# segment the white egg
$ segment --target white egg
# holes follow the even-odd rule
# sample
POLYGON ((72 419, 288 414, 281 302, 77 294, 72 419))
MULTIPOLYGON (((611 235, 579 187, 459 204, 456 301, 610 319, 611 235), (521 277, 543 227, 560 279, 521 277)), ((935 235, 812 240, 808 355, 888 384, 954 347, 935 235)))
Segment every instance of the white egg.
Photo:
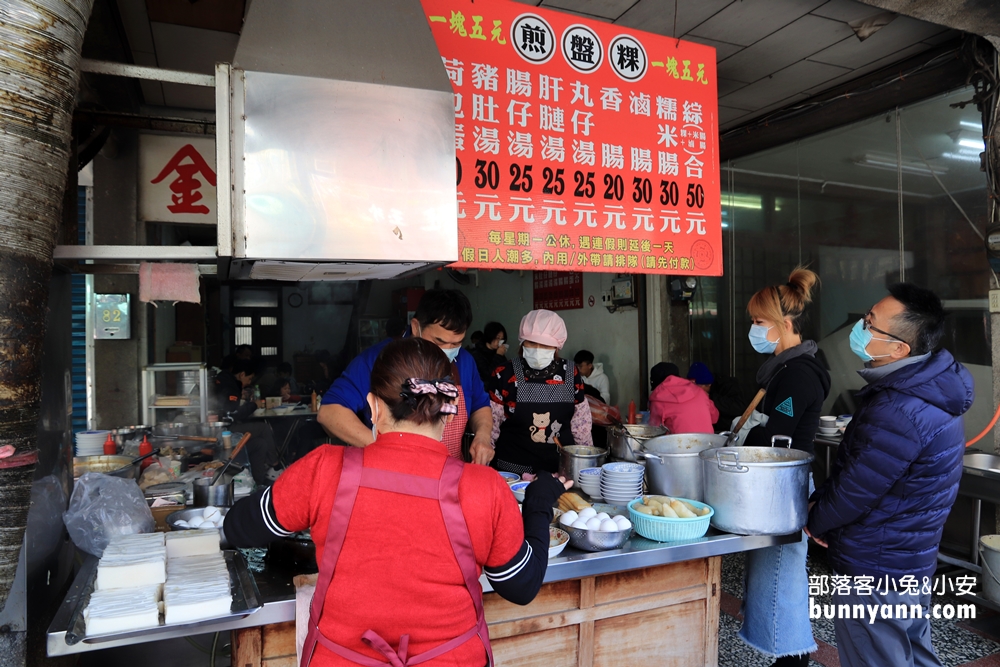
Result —
POLYGON ((191 518, 188 522, 188 526, 191 528, 198 528, 204 523, 204 519, 196 516, 191 518))
POLYGON ((631 524, 629 520, 625 516, 621 515, 616 515, 618 516, 613 517, 613 521, 619 525, 622 530, 629 528, 631 528, 631 524))
POLYGON ((579 517, 586 520, 596 516, 597 512, 592 507, 588 507, 579 512, 579 517))
POLYGON ((601 521, 595 517, 592 517, 586 521, 586 526, 588 530, 600 530, 601 526, 601 521))
POLYGON ((572 510, 565 513, 561 516, 559 520, 561 524, 566 525, 572 525, 578 518, 578 514, 572 510))
POLYGON ((189 523, 187 521, 183 520, 179 520, 175 522, 175 526, 182 528, 187 528, 189 527, 189 523))
POLYGON ((204 520, 200 527, 202 529, 206 529, 217 528, 219 524, 212 520, 204 520))
POLYGON ((587 523, 580 519, 577 519, 571 526, 571 527, 576 529, 587 530, 587 523))
POLYGON ((600 519, 602 522, 606 520, 610 519, 610 517, 607 513, 603 512, 599 512, 601 513, 596 514, 596 518, 600 519))
POLYGON ((216 521, 220 518, 221 514, 220 510, 216 507, 212 506, 207 506, 203 512, 203 518, 207 520, 216 521))
POLYGON ((618 532, 620 529, 619 525, 614 521, 610 519, 606 519, 600 523, 600 531, 607 532, 618 532))

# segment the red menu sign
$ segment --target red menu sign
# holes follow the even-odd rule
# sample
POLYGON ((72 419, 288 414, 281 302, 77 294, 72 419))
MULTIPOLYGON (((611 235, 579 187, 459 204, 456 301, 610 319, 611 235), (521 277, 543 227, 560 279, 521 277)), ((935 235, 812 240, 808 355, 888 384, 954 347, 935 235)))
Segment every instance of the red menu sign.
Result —
POLYGON ((583 308, 583 275, 579 272, 558 272, 545 270, 533 272, 533 309, 561 310, 578 309, 583 308))
POLYGON ((421 0, 455 94, 457 175, 459 204, 459 259, 455 267, 572 271, 715 275, 722 275, 721 216, 715 50, 710 47, 636 31, 505 0, 421 0))

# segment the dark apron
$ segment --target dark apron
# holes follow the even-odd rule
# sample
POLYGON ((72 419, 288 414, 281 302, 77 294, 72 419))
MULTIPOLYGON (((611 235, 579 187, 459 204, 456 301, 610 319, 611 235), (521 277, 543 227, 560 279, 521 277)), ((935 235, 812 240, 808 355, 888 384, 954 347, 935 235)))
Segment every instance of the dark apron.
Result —
POLYGON ((367 667, 407 667, 425 662, 454 650, 478 635, 486 651, 489 665, 494 664, 485 617, 478 568, 468 529, 457 494, 464 465, 458 460, 449 456, 439 479, 363 467, 363 449, 348 447, 344 449, 343 467, 331 515, 317 584, 311 606, 308 632, 302 650, 301 667, 308 667, 317 643, 345 659, 367 667), (366 631, 360 638, 362 642, 385 656, 385 660, 375 659, 338 644, 321 633, 319 625, 326 597, 344 541, 359 487, 371 488, 399 494, 438 500, 453 552, 461 570, 476 613, 476 624, 453 639, 415 656, 407 656, 409 635, 402 634, 398 648, 394 650, 385 640, 372 630, 366 631))
POLYGON ((496 445, 496 465, 498 469, 517 473, 558 472, 560 461, 556 440, 563 446, 573 445, 574 441, 570 424, 575 412, 575 390, 574 381, 575 367, 572 361, 566 360, 566 376, 560 384, 526 381, 520 357, 515 357, 512 361, 517 391, 514 413, 508 415, 501 426, 496 445))

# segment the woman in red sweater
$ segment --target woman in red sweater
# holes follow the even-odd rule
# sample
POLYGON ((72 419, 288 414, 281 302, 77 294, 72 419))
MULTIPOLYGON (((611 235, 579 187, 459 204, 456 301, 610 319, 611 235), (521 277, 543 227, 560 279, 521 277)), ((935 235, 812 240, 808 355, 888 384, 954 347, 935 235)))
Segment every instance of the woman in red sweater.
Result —
POLYGON ((366 448, 322 446, 288 468, 275 484, 237 503, 228 513, 224 527, 228 541, 237 546, 258 546, 309 528, 317 549, 319 578, 311 609, 310 632, 303 649, 302 665, 465 665, 477 667, 492 663, 479 578, 482 569, 498 594, 516 603, 528 604, 540 588, 547 566, 548 530, 553 505, 568 483, 544 474, 527 488, 522 513, 504 480, 490 467, 462 463, 450 457, 441 440, 445 424, 455 415, 457 390, 448 377, 451 365, 436 345, 416 337, 387 344, 373 366, 369 401, 377 440, 366 448))

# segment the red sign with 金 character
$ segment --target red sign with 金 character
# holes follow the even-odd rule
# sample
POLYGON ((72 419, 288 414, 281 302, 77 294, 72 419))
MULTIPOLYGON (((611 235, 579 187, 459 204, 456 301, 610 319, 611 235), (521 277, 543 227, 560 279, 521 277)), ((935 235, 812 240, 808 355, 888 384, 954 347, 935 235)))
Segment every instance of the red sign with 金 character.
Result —
POLYGON ((533 309, 560 310, 578 309, 583 307, 583 273, 576 272, 535 271, 533 275, 533 309))
POLYGON ((718 151, 716 56, 713 48, 503 0, 421 0, 455 94, 459 256, 455 267, 722 276, 721 203, 718 151))

